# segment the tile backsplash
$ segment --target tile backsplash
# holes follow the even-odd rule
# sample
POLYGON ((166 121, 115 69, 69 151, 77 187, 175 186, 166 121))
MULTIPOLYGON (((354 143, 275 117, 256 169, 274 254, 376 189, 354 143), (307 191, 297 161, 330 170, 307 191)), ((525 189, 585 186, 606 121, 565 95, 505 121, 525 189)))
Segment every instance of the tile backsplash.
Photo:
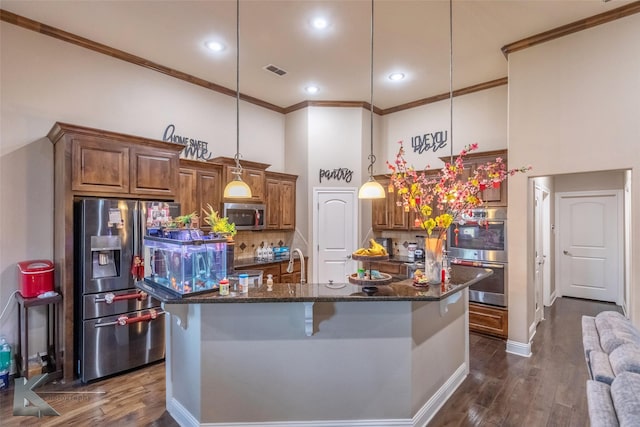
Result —
POLYGON ((234 236, 235 248, 234 259, 250 259, 255 258, 255 251, 257 247, 264 246, 266 247, 271 246, 275 247, 282 246, 288 246, 292 248, 294 232, 278 231, 277 230, 271 231, 266 230, 264 231, 240 231, 234 236))

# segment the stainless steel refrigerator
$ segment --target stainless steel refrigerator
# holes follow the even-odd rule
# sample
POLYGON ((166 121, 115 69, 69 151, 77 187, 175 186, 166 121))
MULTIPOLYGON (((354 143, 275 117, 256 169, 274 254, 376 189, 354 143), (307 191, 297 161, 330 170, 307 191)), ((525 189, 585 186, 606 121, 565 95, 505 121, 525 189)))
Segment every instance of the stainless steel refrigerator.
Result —
POLYGON ((180 205, 175 203, 91 198, 77 200, 74 205, 75 273, 75 352, 77 373, 83 383, 141 366, 165 358, 164 316, 159 302, 136 289, 135 284, 136 276, 141 279, 143 265, 143 238, 145 234, 180 214, 180 205))

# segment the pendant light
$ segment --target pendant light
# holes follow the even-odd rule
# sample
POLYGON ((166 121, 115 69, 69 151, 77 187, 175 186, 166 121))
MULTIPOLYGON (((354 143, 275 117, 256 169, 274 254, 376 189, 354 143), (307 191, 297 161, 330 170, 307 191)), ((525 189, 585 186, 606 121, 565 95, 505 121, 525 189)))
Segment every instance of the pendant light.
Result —
POLYGON ((369 180, 359 188, 358 199, 381 199, 386 197, 385 191, 381 184, 374 180, 373 175, 373 166, 376 160, 376 158, 373 153, 373 68, 374 38, 374 0, 371 0, 371 33, 370 37, 371 41, 370 59, 371 57, 370 75, 370 153, 368 157, 370 161, 368 168, 369 174, 369 180))
POLYGON ((236 142, 235 167, 232 173, 235 177, 226 186, 224 190, 224 198, 239 198, 246 199, 252 197, 251 189, 249 187, 241 178, 242 172, 242 167, 240 163, 241 154, 239 149, 240 141, 239 107, 240 101, 239 76, 239 66, 240 44, 239 29, 240 25, 239 20, 239 0, 236 0, 236 22, 237 26, 236 31, 236 142))

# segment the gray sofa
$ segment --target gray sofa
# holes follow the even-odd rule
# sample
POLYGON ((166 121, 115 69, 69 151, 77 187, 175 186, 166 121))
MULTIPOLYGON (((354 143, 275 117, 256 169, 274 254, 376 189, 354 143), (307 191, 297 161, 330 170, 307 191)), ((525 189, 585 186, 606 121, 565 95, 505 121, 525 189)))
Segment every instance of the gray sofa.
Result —
POLYGON ((620 312, 606 311, 594 317, 582 316, 582 334, 585 357, 590 378, 587 382, 587 398, 591 427, 602 427, 629 426, 640 427, 640 332, 620 312))

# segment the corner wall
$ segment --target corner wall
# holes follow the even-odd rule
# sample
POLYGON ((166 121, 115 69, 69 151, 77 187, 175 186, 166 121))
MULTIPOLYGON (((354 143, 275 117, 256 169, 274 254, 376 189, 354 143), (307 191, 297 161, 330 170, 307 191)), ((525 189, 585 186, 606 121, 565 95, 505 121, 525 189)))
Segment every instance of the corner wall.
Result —
MULTIPOLYGON (((512 53, 509 58, 509 164, 532 164, 536 175, 550 175, 622 169, 632 169, 631 202, 631 229, 640 230, 640 157, 638 153, 640 132, 640 15, 633 15, 609 23, 526 49, 512 53)), ((509 258, 510 307, 509 316, 509 340, 528 344, 528 327, 533 321, 533 302, 528 291, 534 288, 529 260, 532 256, 530 245, 510 245, 509 258)), ((528 232, 533 226, 533 214, 528 205, 530 198, 527 177, 515 175, 510 181, 509 190, 510 241, 527 241, 528 232)), ((640 240, 631 241, 630 306, 630 316, 636 326, 640 325, 640 240)))

